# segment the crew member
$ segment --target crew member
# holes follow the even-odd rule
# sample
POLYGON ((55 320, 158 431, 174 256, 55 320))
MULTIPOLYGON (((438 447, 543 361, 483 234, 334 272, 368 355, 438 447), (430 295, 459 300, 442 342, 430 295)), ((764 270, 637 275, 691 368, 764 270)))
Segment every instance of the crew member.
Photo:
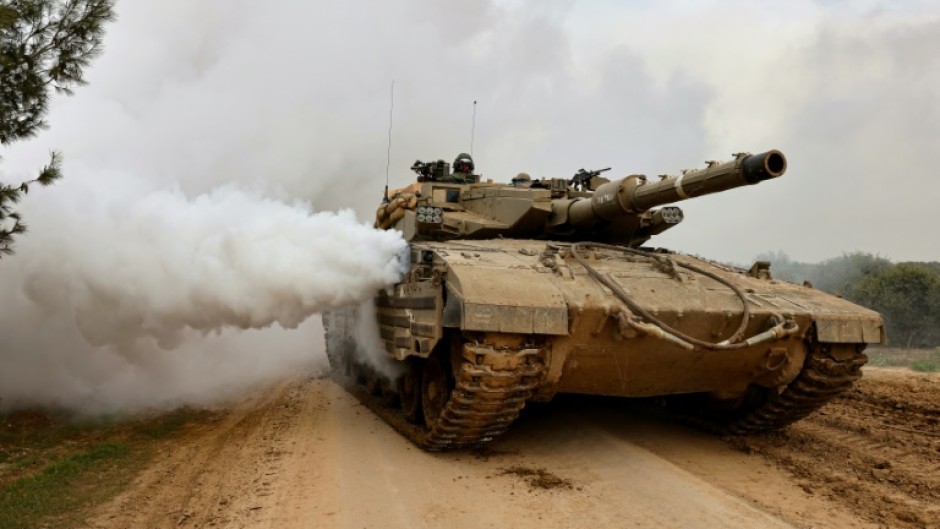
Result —
POLYGON ((511 185, 514 187, 530 187, 532 184, 532 180, 529 174, 522 172, 511 179, 511 185))
POLYGON ((460 153, 456 158, 452 166, 453 170, 452 174, 444 178, 442 181, 454 183, 471 183, 475 181, 473 174, 473 171, 475 167, 471 156, 466 153, 460 153))

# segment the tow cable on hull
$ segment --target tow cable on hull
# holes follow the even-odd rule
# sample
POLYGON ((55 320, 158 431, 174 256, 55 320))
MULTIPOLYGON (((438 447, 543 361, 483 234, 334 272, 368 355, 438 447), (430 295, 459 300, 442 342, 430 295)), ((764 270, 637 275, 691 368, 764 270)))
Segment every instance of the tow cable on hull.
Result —
POLYGON ((652 253, 632 248, 607 244, 579 242, 570 246, 571 255, 577 260, 594 279, 611 290, 629 309, 620 312, 618 316, 618 324, 621 331, 626 337, 637 332, 664 340, 689 350, 701 349, 720 350, 733 350, 746 348, 763 343, 779 340, 799 333, 799 326, 793 319, 785 319, 778 316, 771 319, 777 322, 773 327, 746 339, 743 338, 750 316, 750 308, 743 292, 731 282, 713 273, 696 266, 668 259, 668 264, 662 264, 663 258, 652 253), (667 267, 673 270, 678 266, 712 279, 726 286, 733 291, 742 302, 743 312, 739 326, 729 339, 718 343, 713 343, 695 338, 671 327, 636 303, 612 277, 600 273, 580 254, 581 248, 597 248, 626 253, 649 259, 654 266, 667 267))

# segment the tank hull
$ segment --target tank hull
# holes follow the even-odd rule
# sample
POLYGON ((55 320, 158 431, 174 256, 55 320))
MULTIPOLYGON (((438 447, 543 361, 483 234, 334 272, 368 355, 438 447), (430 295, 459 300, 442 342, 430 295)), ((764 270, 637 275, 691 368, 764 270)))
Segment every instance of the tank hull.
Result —
MULTIPOLYGON (((384 402, 395 404, 394 391, 402 392, 407 405, 377 406, 381 414, 425 448, 440 449, 472 445, 501 434, 527 401, 548 401, 559 392, 634 397, 699 394, 694 413, 719 419, 728 427, 741 429, 743 418, 757 410, 736 403, 773 400, 799 385, 820 361, 839 363, 829 381, 823 374, 810 402, 805 394, 798 395, 799 409, 814 409, 857 378, 865 344, 884 342, 883 323, 879 314, 809 287, 799 286, 681 254, 660 253, 641 256, 591 248, 580 263, 568 244, 534 240, 412 242, 412 270, 402 282, 375 298, 373 315, 379 328, 378 354, 364 355, 356 321, 361 319, 360 309, 351 308, 324 315, 328 348, 335 375, 350 387, 361 381, 360 394, 380 396, 377 387, 386 386, 384 402), (624 327, 627 307, 611 288, 596 279, 605 276, 661 323, 706 343, 721 343, 739 333, 734 342, 765 333, 781 321, 791 322, 786 335, 752 345, 709 349, 624 327), (458 416, 460 409, 490 410, 466 424, 445 424, 454 438, 438 435, 430 443, 426 439, 437 423, 458 416), (689 269, 685 265, 709 272, 708 276, 689 269), (735 410, 730 416, 711 409, 735 410), (414 412, 423 405, 432 412, 414 412), (745 302, 749 313, 742 324, 745 302)), ((793 403, 766 422, 770 429, 796 419, 793 403)), ((750 420, 743 430, 761 429, 750 420)))

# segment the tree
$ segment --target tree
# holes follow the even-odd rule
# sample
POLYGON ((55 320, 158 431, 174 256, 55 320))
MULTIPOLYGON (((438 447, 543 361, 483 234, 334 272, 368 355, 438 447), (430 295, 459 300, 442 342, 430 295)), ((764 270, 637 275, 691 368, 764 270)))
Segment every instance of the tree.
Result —
POLYGON ((758 256, 757 259, 771 262, 774 277, 799 284, 806 280, 810 281, 815 287, 826 292, 843 296, 849 296, 853 285, 861 279, 882 270, 893 266, 890 260, 876 255, 860 252, 849 253, 817 263, 807 263, 794 261, 782 251, 776 252, 767 252, 758 256))
MULTIPOLYGON (((100 52, 106 23, 115 19, 114 0, 0 0, 0 71, 0 144, 6 146, 16 141, 31 137, 47 126, 45 118, 52 93, 72 94, 72 88, 86 84, 83 71, 100 52)), ((25 232, 27 228, 15 207, 33 184, 48 185, 61 178, 61 156, 53 150, 48 164, 40 170, 36 178, 14 185, 0 184, 0 257, 13 253, 14 237, 25 232)))
POLYGON ((904 347, 932 346, 937 344, 940 337, 940 275, 928 266, 917 263, 902 263, 880 270, 859 280, 852 288, 851 297, 854 301, 878 311, 884 315, 889 336, 893 336, 902 343, 904 347))
POLYGON ((863 252, 855 252, 851 253, 845 253, 841 256, 824 261, 820 264, 818 276, 814 282, 816 288, 842 296, 851 297, 853 285, 862 279, 892 267, 891 261, 883 257, 863 252))

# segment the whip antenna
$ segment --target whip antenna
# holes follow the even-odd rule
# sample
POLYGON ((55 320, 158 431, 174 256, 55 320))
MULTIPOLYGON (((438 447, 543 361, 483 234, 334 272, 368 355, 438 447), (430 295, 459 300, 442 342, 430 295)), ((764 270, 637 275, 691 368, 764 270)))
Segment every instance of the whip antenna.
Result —
POLYGON ((392 138, 393 112, 394 106, 394 79, 391 83, 390 94, 389 128, 388 133, 387 158, 386 171, 386 179, 383 197, 383 202, 388 203, 389 199, 388 195, 389 181, 390 157, 392 138))
POLYGON ((477 101, 475 99, 473 102, 473 109, 472 118, 471 133, 470 152, 471 158, 473 155, 474 146, 475 126, 475 121, 477 101))

